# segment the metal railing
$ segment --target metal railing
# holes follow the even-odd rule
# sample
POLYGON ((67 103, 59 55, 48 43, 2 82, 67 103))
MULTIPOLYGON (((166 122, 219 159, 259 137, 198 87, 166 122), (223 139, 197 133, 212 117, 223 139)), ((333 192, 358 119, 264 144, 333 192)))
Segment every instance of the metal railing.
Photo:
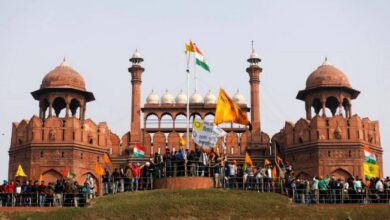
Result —
POLYGON ((382 192, 376 190, 362 189, 353 190, 355 189, 337 189, 317 190, 295 189, 290 189, 289 192, 291 196, 293 202, 297 204, 390 204, 390 190, 388 189, 382 192))
POLYGON ((37 193, 0 193, 0 206, 3 207, 85 207, 95 196, 91 193, 55 193, 51 194, 43 193, 35 192, 37 193))

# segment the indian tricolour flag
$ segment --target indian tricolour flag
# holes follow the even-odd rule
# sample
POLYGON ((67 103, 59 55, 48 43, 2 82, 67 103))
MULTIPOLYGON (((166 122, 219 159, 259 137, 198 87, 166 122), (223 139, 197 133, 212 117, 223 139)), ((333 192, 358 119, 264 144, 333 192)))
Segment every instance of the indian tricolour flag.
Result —
POLYGON ((133 150, 133 156, 139 158, 144 158, 145 152, 145 147, 137 145, 136 144, 133 150))
POLYGON ((210 72, 210 69, 207 63, 206 62, 203 54, 198 47, 194 44, 195 56, 196 60, 196 64, 200 66, 205 70, 209 72, 210 72))
POLYGON ((363 146, 365 158, 365 161, 372 164, 376 164, 376 157, 374 153, 372 151, 368 146, 363 146))

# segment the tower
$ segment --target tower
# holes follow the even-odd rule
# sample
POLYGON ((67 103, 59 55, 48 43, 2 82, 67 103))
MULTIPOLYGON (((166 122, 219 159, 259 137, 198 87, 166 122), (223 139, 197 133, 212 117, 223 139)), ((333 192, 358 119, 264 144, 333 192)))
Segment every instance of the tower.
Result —
POLYGON ((142 140, 141 135, 141 126, 140 122, 141 106, 141 92, 142 74, 145 69, 139 64, 144 61, 140 53, 136 50, 130 59, 129 59, 132 65, 128 70, 131 75, 132 91, 131 119, 130 132, 130 141, 129 145, 132 147, 137 144, 141 144, 142 140))
POLYGON ((260 81, 260 75, 262 71, 262 68, 257 64, 262 61, 261 60, 258 56, 253 47, 253 40, 252 43, 252 52, 247 60, 250 65, 249 66, 246 70, 249 75, 250 80, 249 81, 250 86, 251 106, 251 118, 252 130, 252 134, 259 135, 260 135, 261 131, 260 114, 260 87, 259 89, 260 81))
POLYGON ((325 60, 307 79, 305 89, 298 92, 297 99, 301 100, 305 102, 306 117, 307 121, 312 119, 312 108, 314 111, 315 115, 320 115, 324 117, 335 116, 336 114, 343 115, 343 111, 346 118, 352 118, 352 109, 351 100, 356 99, 360 92, 352 88, 346 75, 328 62, 326 57, 325 60), (330 111, 331 115, 326 114, 327 109, 330 111))

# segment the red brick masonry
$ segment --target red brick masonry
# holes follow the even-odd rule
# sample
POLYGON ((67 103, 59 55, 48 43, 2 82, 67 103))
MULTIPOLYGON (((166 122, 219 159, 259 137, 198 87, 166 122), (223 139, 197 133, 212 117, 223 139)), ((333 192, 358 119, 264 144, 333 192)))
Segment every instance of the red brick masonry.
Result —
POLYGON ((202 189, 213 188, 214 184, 213 179, 208 177, 172 177, 168 178, 163 178, 154 180, 154 188, 157 189, 202 189))

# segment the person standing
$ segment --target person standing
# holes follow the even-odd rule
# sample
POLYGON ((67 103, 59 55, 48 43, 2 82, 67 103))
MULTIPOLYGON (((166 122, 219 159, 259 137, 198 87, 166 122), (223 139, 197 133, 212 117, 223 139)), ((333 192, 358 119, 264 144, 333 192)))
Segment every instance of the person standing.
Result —
POLYGON ((110 174, 108 170, 106 168, 105 173, 102 177, 103 188, 104 190, 104 195, 108 195, 110 192, 110 174))

